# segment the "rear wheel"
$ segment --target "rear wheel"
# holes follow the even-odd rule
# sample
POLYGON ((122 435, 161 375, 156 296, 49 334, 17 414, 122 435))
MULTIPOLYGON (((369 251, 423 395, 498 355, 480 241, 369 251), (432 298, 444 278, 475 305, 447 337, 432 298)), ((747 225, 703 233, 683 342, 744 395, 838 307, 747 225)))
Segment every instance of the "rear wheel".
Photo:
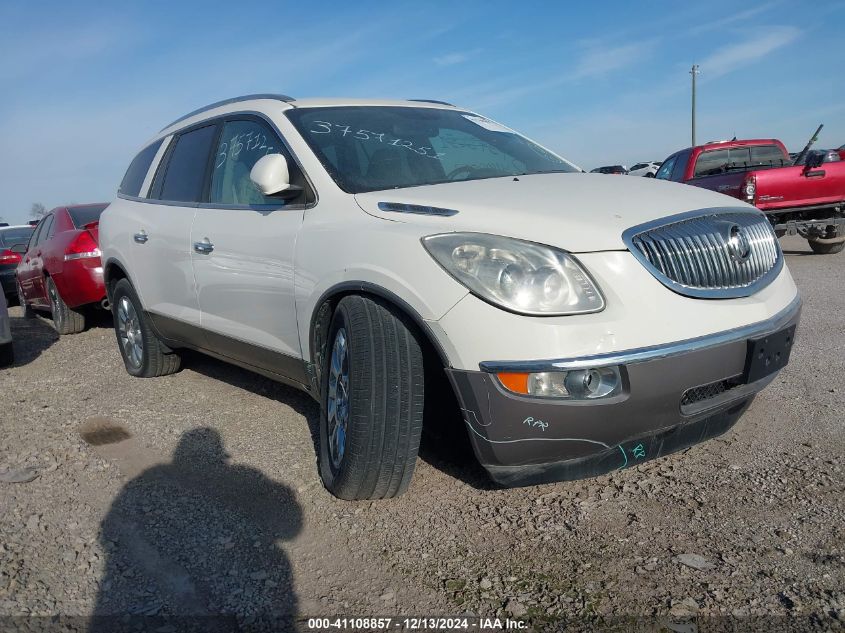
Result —
POLYGON ((82 332, 85 327, 85 316, 82 312, 69 307, 64 301, 59 293, 54 281, 51 277, 47 277, 46 284, 48 297, 50 304, 53 323, 55 328, 60 335, 74 334, 82 332))
POLYGON ((396 497, 407 489, 415 467, 423 421, 424 383, 423 358, 419 344, 402 316, 380 301, 360 296, 348 296, 339 302, 331 321, 322 368, 319 467, 322 480, 330 492, 343 499, 375 499, 396 497))
POLYGON ((120 279, 115 285, 112 295, 112 310, 116 336, 120 352, 128 374, 138 377, 155 377, 175 373, 179 369, 181 361, 180 356, 162 343, 151 329, 134 289, 127 279, 120 279))
POLYGON ((654 178, 655 176, 655 174, 651 172, 647 172, 645 175, 646 178, 654 178))
MULTIPOLYGON (((815 254, 835 254, 841 252, 845 247, 845 241, 834 242, 818 241, 811 238, 808 241, 810 247, 815 254)), ((842 236, 836 230, 835 226, 828 226, 824 235, 823 240, 834 239, 842 236)))
POLYGON ((841 252, 845 247, 845 242, 831 243, 822 243, 812 240, 808 240, 810 247, 815 254, 835 254, 841 252))
POLYGON ((19 305, 23 311, 24 318, 33 318, 35 314, 34 310, 30 307, 28 303, 26 302, 22 287, 21 287, 20 283, 16 281, 16 288, 18 300, 19 305))

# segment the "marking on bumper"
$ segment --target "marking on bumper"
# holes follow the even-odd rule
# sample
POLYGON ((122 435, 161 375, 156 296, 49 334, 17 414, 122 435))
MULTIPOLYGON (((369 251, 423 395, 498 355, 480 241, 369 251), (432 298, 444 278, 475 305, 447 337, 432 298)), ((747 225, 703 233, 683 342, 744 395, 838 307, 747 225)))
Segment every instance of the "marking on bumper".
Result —
POLYGON ((620 444, 618 447, 622 453, 623 457, 625 461, 623 465, 619 467, 619 470, 623 469, 627 466, 628 462, 627 454, 626 453, 624 449, 620 444))
POLYGON ((586 442, 599 445, 607 448, 611 448, 609 445, 603 442, 584 438, 559 438, 533 437, 521 438, 510 440, 492 440, 486 437, 477 431, 469 421, 465 418, 465 423, 477 436, 490 443, 501 444, 513 443, 527 441, 563 441, 586 442))
POLYGON ((543 432, 547 429, 549 425, 545 422, 541 420, 538 420, 534 418, 529 416, 523 421, 523 425, 527 425, 534 428, 540 428, 543 432))

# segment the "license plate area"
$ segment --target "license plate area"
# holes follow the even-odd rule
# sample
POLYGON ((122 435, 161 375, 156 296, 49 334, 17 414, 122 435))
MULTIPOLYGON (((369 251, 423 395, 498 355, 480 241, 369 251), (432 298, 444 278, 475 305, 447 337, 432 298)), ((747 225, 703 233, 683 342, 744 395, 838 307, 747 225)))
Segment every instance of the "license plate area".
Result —
POLYGON ((745 383, 751 383, 766 377, 782 369, 788 362, 793 343, 796 325, 792 325, 787 328, 765 336, 747 340, 748 348, 743 376, 745 383))

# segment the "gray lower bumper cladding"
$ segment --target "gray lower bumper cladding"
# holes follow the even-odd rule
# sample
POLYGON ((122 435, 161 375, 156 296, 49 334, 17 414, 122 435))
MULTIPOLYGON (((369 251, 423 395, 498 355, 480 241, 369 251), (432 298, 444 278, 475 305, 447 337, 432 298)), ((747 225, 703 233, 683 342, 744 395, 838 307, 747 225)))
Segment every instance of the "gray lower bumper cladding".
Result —
MULTIPOLYGON (((724 433, 736 423, 755 395, 775 378, 776 372, 757 379, 746 365, 747 357, 757 354, 753 336, 724 342, 724 337, 711 347, 698 347, 691 351, 619 365, 623 381, 622 394, 594 400, 571 400, 527 397, 506 390, 492 372, 449 370, 449 376, 456 393, 476 456, 493 480, 503 485, 514 486, 593 477, 675 452, 724 433)), ((755 333, 764 337, 787 328, 790 344, 800 313, 800 301, 774 321, 770 331, 755 333)))

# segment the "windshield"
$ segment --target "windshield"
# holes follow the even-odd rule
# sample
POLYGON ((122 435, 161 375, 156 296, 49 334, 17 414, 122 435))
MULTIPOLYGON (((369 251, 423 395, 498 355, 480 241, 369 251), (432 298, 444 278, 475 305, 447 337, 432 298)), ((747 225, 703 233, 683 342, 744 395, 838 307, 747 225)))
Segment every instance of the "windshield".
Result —
POLYGON ((553 172, 578 172, 574 166, 511 130, 481 116, 454 110, 392 106, 345 106, 341 107, 297 108, 286 111, 287 115, 338 185, 347 192, 354 193, 458 181, 553 172))

